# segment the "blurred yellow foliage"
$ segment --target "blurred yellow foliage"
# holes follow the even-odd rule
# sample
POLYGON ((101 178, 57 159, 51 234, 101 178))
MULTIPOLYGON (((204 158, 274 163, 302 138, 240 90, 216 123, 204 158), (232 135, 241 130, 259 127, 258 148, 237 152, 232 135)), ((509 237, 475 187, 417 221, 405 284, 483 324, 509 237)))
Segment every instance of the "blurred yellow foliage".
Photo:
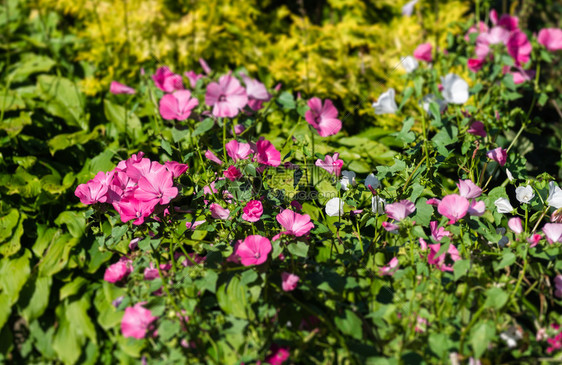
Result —
MULTIPOLYGON (((222 72, 242 66, 270 86, 281 81, 284 86, 310 95, 340 99, 346 109, 360 114, 371 113, 371 102, 390 86, 400 91, 402 81, 398 76, 404 72, 398 66, 401 57, 411 54, 418 44, 428 41, 442 48, 445 44, 446 35, 468 12, 467 1, 419 0, 412 16, 402 16, 401 7, 408 1, 382 0, 331 0, 314 2, 296 1, 250 0, 241 1, 229 0, 38 0, 38 6, 64 13, 76 18, 75 32, 84 41, 79 50, 79 58, 97 65, 98 73, 81 84, 85 92, 92 94, 106 90, 111 80, 116 79, 126 83, 137 77, 140 67, 155 68, 158 64, 167 65, 177 73, 193 69, 201 71, 197 61, 200 57, 205 58, 215 71, 222 72)), ((377 124, 394 125, 398 122, 391 116, 377 116, 377 124)))

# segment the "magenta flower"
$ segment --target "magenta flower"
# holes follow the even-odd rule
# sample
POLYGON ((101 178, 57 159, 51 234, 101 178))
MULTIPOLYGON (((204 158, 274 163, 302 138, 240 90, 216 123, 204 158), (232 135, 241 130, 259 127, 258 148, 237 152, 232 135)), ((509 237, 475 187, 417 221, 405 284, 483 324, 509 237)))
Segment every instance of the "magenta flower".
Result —
POLYGON ((212 71, 208 64, 207 63, 202 57, 201 59, 200 57, 199 62, 204 72, 208 75, 210 75, 212 71))
POLYGON ((141 339, 145 337, 147 332, 153 328, 152 324, 157 318, 151 314, 150 310, 144 308, 141 303, 137 303, 135 306, 126 308, 121 324, 121 331, 124 337, 133 337, 137 339, 141 339))
POLYGON ((205 98, 205 103, 209 106, 213 106, 213 115, 217 117, 233 117, 237 116, 239 112, 248 103, 248 99, 245 88, 243 88, 238 80, 229 74, 220 77, 218 82, 213 82, 208 85, 205 98))
POLYGON ((299 276, 287 272, 283 272, 282 275, 282 289, 287 292, 295 290, 299 281, 299 276))
POLYGON ((260 265, 264 263, 267 259, 269 253, 272 249, 272 247, 269 239, 265 237, 258 235, 252 235, 245 238, 238 246, 236 250, 236 255, 240 258, 242 265, 247 266, 256 265, 260 265))
POLYGON ((173 178, 177 178, 182 175, 188 170, 189 166, 186 164, 182 164, 175 161, 166 161, 164 165, 167 170, 172 173, 173 178))
POLYGON ((188 230, 189 229, 193 230, 198 226, 206 222, 205 220, 200 220, 202 221, 196 221, 192 224, 191 222, 186 222, 186 226, 188 230))
POLYGON ((469 133, 473 135, 482 137, 486 137, 487 134, 483 123, 479 121, 476 121, 472 123, 467 131, 469 133))
POLYGON ((436 258, 436 255, 439 251, 442 245, 438 243, 439 244, 432 244, 428 245, 430 249, 427 259, 429 264, 434 265, 440 270, 444 272, 445 271, 453 271, 453 266, 445 264, 446 256, 448 253, 453 262, 460 260, 460 256, 456 247, 452 244, 450 244, 448 251, 444 253, 440 256, 436 258))
POLYGON ((465 35, 464 39, 468 42, 470 38, 469 35, 473 33, 483 33, 488 32, 488 28, 487 24, 479 20, 478 25, 475 25, 471 26, 465 35))
POLYGON ((184 89, 181 75, 176 74, 171 71, 168 67, 160 67, 152 77, 156 86, 160 89, 165 92, 170 93, 177 90, 182 90, 184 89))
POLYGON ((469 70, 476 73, 477 72, 483 67, 484 63, 484 59, 473 58, 469 58, 467 62, 467 66, 469 70))
POLYGON ((286 231, 285 233, 299 237, 304 235, 308 233, 314 226, 309 215, 307 214, 302 215, 293 211, 289 209, 286 209, 277 215, 276 219, 286 231))
POLYGON ((530 247, 534 247, 539 243, 542 238, 543 237, 539 234, 536 233, 534 234, 528 238, 528 242, 530 243, 530 247))
POLYGON ((225 177, 229 179, 230 181, 234 181, 242 176, 242 173, 234 166, 229 166, 223 173, 225 177))
POLYGON ((485 203, 482 201, 478 201, 472 200, 468 209, 468 214, 472 216, 482 216, 484 213, 486 209, 485 203))
POLYGON ((178 193, 178 189, 173 186, 173 177, 172 173, 165 169, 161 169, 156 171, 152 171, 139 179, 138 188, 134 192, 134 197, 140 201, 164 205, 169 203, 172 199, 176 197, 178 193))
POLYGON ((258 200, 250 200, 243 209, 243 213, 242 218, 247 221, 250 222, 258 222, 263 213, 263 207, 262 203, 258 200))
POLYGON ((190 83, 191 88, 195 88, 198 80, 204 77, 204 75, 202 74, 197 74, 193 70, 189 71, 184 73, 184 74, 188 79, 190 83))
POLYGON ((392 276, 397 271, 399 267, 398 266, 399 262, 397 258, 395 256, 389 263, 389 264, 380 268, 379 269, 379 275, 383 276, 387 275, 388 276, 392 276))
POLYGON ((266 140, 261 137, 259 141, 256 144, 255 152, 257 153, 257 162, 264 165, 276 167, 280 165, 281 161, 281 157, 280 153, 270 141, 266 140))
POLYGON ((382 225, 385 230, 394 234, 397 234, 399 229, 399 225, 394 223, 386 222, 382 222, 382 225))
POLYGON ((127 277, 131 273, 133 269, 132 262, 128 257, 122 256, 119 261, 109 266, 106 270, 104 274, 104 280, 111 283, 115 283, 120 281, 127 277))
POLYGON ((517 234, 521 234, 523 231, 522 222, 520 218, 518 217, 513 217, 508 220, 508 226, 513 232, 517 234))
POLYGON ((544 28, 546 29, 541 29, 538 35, 537 39, 538 43, 542 45, 549 51, 553 51, 562 50, 562 29, 552 28, 544 28))
POLYGON ((437 242, 440 242, 443 237, 450 237, 452 232, 446 231, 444 227, 439 227, 438 229, 438 222, 436 221, 431 221, 430 224, 431 235, 433 239, 437 242))
POLYGON ((133 197, 127 197, 113 203, 113 206, 120 215, 122 222, 127 222, 130 220, 135 219, 133 223, 135 225, 139 225, 143 223, 145 218, 149 216, 153 213, 156 202, 152 201, 148 202, 139 200, 133 197))
POLYGON ((333 174, 337 177, 339 177, 343 166, 344 162, 343 160, 339 159, 339 153, 334 153, 333 156, 326 155, 324 161, 317 159, 315 165, 322 168, 328 172, 328 173, 333 174))
POLYGON ((437 207, 440 203, 442 201, 436 198, 431 198, 426 201, 426 204, 431 205, 437 207))
POLYGON ((288 347, 279 347, 278 345, 274 344, 271 347, 272 354, 268 355, 265 360, 265 362, 271 365, 281 365, 288 359, 290 355, 288 347))
POLYGON ((561 276, 560 274, 556 276, 554 280, 555 290, 555 296, 562 298, 562 274, 561 276))
POLYGON ((211 212, 211 216, 216 219, 228 219, 230 212, 229 210, 224 208, 218 204, 214 203, 212 203, 209 208, 211 212))
POLYGON ((469 201, 465 198, 457 194, 451 194, 444 197, 438 207, 438 212, 445 217, 449 218, 449 224, 453 224, 455 223, 466 215, 470 205, 469 201))
POLYGON ((482 189, 472 182, 472 181, 468 179, 466 180, 459 180, 459 183, 457 183, 458 189, 459 187, 459 195, 465 198, 470 199, 479 197, 482 193, 482 189))
POLYGON ((305 114, 305 118, 308 123, 317 130, 320 136, 324 137, 337 134, 341 129, 342 125, 341 121, 337 119, 338 113, 331 100, 327 99, 322 106, 322 100, 316 97, 314 97, 308 101, 308 106, 311 108, 305 114))
POLYGON ((212 151, 208 150, 205 153, 205 157, 210 160, 220 165, 224 164, 223 163, 212 151))
POLYGON ((159 105, 159 110, 162 117, 167 120, 177 120, 182 121, 187 119, 190 115, 192 110, 199 104, 198 99, 191 97, 191 92, 188 90, 180 90, 172 93, 164 95, 160 100, 159 105))
POLYGON ((530 60, 530 56, 532 48, 532 46, 524 32, 517 30, 512 32, 508 41, 507 44, 508 53, 512 56, 515 61, 516 66, 526 63, 530 60))
POLYGON ((431 43, 423 43, 418 46, 415 50, 413 54, 414 57, 419 60, 428 62, 432 62, 432 47, 431 43))
POLYGON ((502 14, 502 15, 499 20, 498 25, 502 27, 503 27, 509 31, 514 31, 518 30, 518 17, 514 17, 507 14, 502 14))
POLYGON ((225 147, 228 155, 235 161, 247 159, 250 153, 252 152, 250 144, 246 143, 241 143, 235 140, 232 140, 227 143, 225 147))
POLYGON ((271 100, 271 96, 268 92, 264 84, 255 79, 249 77, 243 73, 240 74, 246 86, 246 91, 248 98, 248 104, 252 110, 256 111, 262 108, 263 101, 264 102, 271 100))
MULTIPOLYGON (((88 205, 94 204, 99 202, 103 203, 107 201, 108 186, 99 181, 91 180, 86 183, 78 185, 78 186, 75 190, 75 196, 77 196, 83 204, 88 205)), ((99 172, 98 174, 103 174, 103 172, 99 172)))
POLYGON ((385 205, 385 212, 389 218, 393 219, 397 221, 400 221, 415 211, 416 209, 415 205, 411 201, 407 200, 402 200, 402 201, 385 205))
POLYGON ((489 158, 499 163, 501 165, 499 166, 504 166, 507 160, 507 151, 500 147, 496 148, 496 149, 488 151, 486 155, 489 158))
POLYGON ((126 85, 120 83, 116 81, 112 81, 110 85, 110 93, 115 94, 134 94, 136 93, 135 89, 132 88, 126 85))
POLYGON ((545 234, 546 237, 550 244, 551 243, 562 242, 562 223, 548 223, 544 225, 543 229, 542 229, 545 234))

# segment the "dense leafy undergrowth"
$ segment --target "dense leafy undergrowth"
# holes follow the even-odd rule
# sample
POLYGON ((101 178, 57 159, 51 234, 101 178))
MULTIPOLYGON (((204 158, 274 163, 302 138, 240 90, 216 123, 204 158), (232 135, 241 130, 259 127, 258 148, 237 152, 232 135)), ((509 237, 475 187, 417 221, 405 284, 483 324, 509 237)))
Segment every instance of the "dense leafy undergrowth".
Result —
POLYGON ((562 167, 559 98, 549 76, 561 58, 562 30, 548 27, 534 35, 520 25, 517 17, 490 12, 481 23, 465 24, 463 33, 446 35, 446 48, 437 49, 431 41, 420 44, 410 57, 405 53, 396 88, 374 96, 373 115, 389 115, 402 122, 398 131, 379 128, 371 115, 359 124, 372 125, 350 136, 347 112, 337 108, 341 101, 300 94, 282 85, 268 88, 244 67, 229 70, 223 65, 202 63, 177 75, 165 66, 143 70, 137 81, 117 80, 103 96, 85 97, 76 81, 94 74, 88 63, 68 61, 75 57, 67 46, 79 39, 63 30, 55 13, 37 13, 12 0, 0 12, 0 23, 5 39, 0 67, 4 83, 0 96, 0 338, 0 359, 14 363, 348 363, 397 364, 528 363, 555 362, 561 360, 562 236, 562 191, 556 183, 562 167))

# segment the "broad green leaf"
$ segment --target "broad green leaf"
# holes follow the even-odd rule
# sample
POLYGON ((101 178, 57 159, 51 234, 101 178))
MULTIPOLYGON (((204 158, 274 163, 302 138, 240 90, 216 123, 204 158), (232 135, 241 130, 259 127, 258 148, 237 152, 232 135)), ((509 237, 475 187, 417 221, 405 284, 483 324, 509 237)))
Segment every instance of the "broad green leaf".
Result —
POLYGON ((428 227, 432 217, 434 210, 433 206, 426 203, 427 199, 425 198, 419 198, 416 203, 416 209, 415 214, 412 219, 418 224, 422 226, 428 227))
POLYGON ((342 316, 336 317, 334 321, 336 326, 341 332, 354 338, 358 340, 361 340, 363 336, 362 327, 362 323, 359 317, 351 310, 347 309, 342 316))
POLYGON ((212 129, 215 124, 214 120, 210 118, 206 118, 206 119, 199 123, 194 130, 192 135, 195 137, 196 136, 203 134, 208 131, 212 129))
POLYGON ((11 209, 8 213, 0 218, 0 243, 4 242, 12 236, 14 228, 17 226, 19 219, 20 215, 17 209, 11 209))
POLYGON ((73 237, 78 238, 82 237, 85 231, 86 223, 83 212, 73 211, 66 211, 59 214, 54 223, 60 227, 62 224, 66 225, 69 232, 73 237))
POLYGON ((133 111, 129 110, 106 99, 104 101, 104 113, 109 122, 113 124, 120 133, 124 133, 130 136, 134 141, 138 141, 142 134, 142 125, 140 120, 133 111))
POLYGON ((11 313, 12 309, 12 302, 8 294, 2 293, 0 293, 0 328, 2 328, 8 319, 11 313))
POLYGON ((296 105, 294 97, 291 92, 285 91, 277 98, 277 102, 285 109, 293 109, 297 106, 296 105))
POLYGON ((492 323, 483 321, 476 324, 471 331, 470 338, 470 343, 474 351, 474 357, 479 358, 483 355, 489 345, 495 337, 495 329, 492 323))
POLYGON ((287 247, 288 251, 293 255, 306 258, 308 253, 309 245, 305 243, 300 241, 296 241, 296 242, 288 244, 287 247))
POLYGON ((104 127, 100 125, 95 128, 92 132, 82 131, 77 132, 68 134, 60 134, 54 137, 47 142, 51 155, 54 155, 57 151, 66 149, 73 146, 78 145, 83 145, 92 140, 99 138, 100 132, 104 130, 104 127))
POLYGON ((68 256, 73 247, 79 242, 79 238, 74 238, 69 234, 66 233, 54 238, 46 252, 41 259, 38 266, 38 271, 40 276, 52 276, 65 268, 68 263, 68 256))
POLYGON ((22 308, 20 312, 27 323, 29 323, 43 314, 48 305, 52 281, 52 277, 36 277, 27 283, 20 294, 20 300, 18 304, 22 308))
POLYGON ((5 118, 0 124, 0 130, 4 130, 7 133, 8 137, 13 138, 19 134, 27 124, 28 125, 32 124, 31 118, 29 114, 30 113, 20 112, 20 114, 18 117, 10 118, 5 118))
POLYGON ((63 286, 60 290, 59 295, 59 300, 62 301, 66 298, 73 295, 77 294, 82 287, 88 283, 88 279, 87 279, 83 277, 77 277, 72 281, 63 286))
POLYGON ((21 59, 17 64, 17 68, 9 74, 7 78, 11 80, 11 82, 18 82, 27 81, 28 77, 32 74, 42 72, 46 72, 50 70, 56 63, 50 58, 42 55, 38 55, 33 53, 22 54, 21 59))
POLYGON ((466 275, 470 267, 470 260, 459 260, 454 263, 453 267, 454 273, 454 279, 455 281, 466 275))
POLYGON ((44 102, 43 107, 46 111, 65 120, 68 125, 80 127, 83 130, 87 130, 89 125, 87 118, 84 111, 85 101, 85 97, 79 90, 78 85, 68 79, 56 76, 48 75, 39 75, 37 82, 38 90, 41 97, 44 102))
POLYGON ((450 343, 448 335, 444 333, 431 333, 429 336, 428 343, 430 348, 439 358, 443 358, 447 356, 449 352, 450 343))
POLYGON ((20 241, 24 231, 23 223, 26 217, 24 214, 21 214, 18 219, 18 223, 14 230, 13 230, 11 238, 10 238, 0 245, 0 254, 6 257, 16 254, 20 250, 21 246, 21 242, 20 241))
POLYGON ((218 303, 220 307, 225 313, 230 314, 238 318, 253 320, 255 316, 253 311, 249 304, 248 297, 248 287, 242 284, 238 276, 234 276, 228 281, 219 286, 216 293, 218 303))
POLYGON ((6 295, 12 305, 16 303, 19 297, 19 294, 29 277, 31 269, 30 268, 30 262, 31 252, 28 250, 24 250, 24 253, 19 257, 10 259, 6 257, 0 260, 0 287, 2 294, 6 295))
POLYGON ((25 108, 25 104, 22 98, 11 90, 6 91, 2 88, 0 91, 0 112, 5 111, 3 112, 17 110, 25 108))
POLYGON ((502 269, 513 264, 516 260, 516 255, 508 249, 505 249, 502 253, 502 258, 500 262, 498 263, 494 262, 494 270, 497 271, 502 269))
POLYGON ((506 303, 509 297, 509 295, 499 288, 491 288, 486 291, 486 300, 484 306, 487 308, 501 309, 506 303))

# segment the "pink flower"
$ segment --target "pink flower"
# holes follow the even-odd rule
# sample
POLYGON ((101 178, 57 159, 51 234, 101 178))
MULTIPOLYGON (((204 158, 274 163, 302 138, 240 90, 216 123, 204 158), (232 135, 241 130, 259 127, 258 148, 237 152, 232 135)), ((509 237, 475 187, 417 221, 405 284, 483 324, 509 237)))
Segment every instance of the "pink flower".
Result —
POLYGON ((416 209, 415 205, 411 201, 407 200, 402 200, 402 201, 386 205, 385 207, 385 211, 389 218, 393 219, 397 221, 400 221, 415 211, 416 209))
POLYGON ((428 246, 426 241, 422 238, 420 236, 419 241, 420 245, 420 249, 423 251, 427 250, 428 246))
POLYGON ((511 71, 508 67, 506 71, 504 67, 504 72, 512 75, 514 84, 518 85, 532 80, 536 74, 534 70, 524 70, 520 68, 519 67, 519 71, 511 71))
POLYGON ((227 143, 225 147, 228 155, 235 161, 247 159, 250 153, 252 152, 250 144, 246 143, 241 143, 235 140, 232 140, 227 143))
POLYGON ((214 82, 210 83, 207 87, 205 101, 208 106, 213 106, 213 114, 217 117, 233 117, 237 116, 240 110, 244 108, 248 101, 246 90, 243 88, 238 80, 229 74, 220 77, 218 83, 214 82))
POLYGON ((539 234, 535 233, 535 234, 528 238, 528 242, 531 243, 530 247, 534 247, 539 243, 542 238, 543 237, 539 234))
POLYGON ((438 212, 445 217, 449 218, 449 224, 453 224, 465 216, 468 210, 470 204, 467 199, 457 194, 451 194, 444 197, 438 207, 438 212))
POLYGON ((133 268, 132 265, 132 261, 126 257, 121 257, 119 261, 109 266, 106 270, 104 274, 104 280, 111 283, 115 283, 120 281, 127 277, 131 273, 133 268))
POLYGON ((307 214, 302 215, 293 211, 289 209, 286 209, 277 215, 276 219, 286 231, 285 233, 293 235, 298 237, 302 236, 306 234, 313 228, 314 228, 314 224, 310 220, 310 216, 307 214))
POLYGON ((113 206, 120 215, 121 220, 125 223, 130 220, 135 219, 133 223, 135 225, 139 225, 144 223, 144 219, 152 214, 155 206, 158 203, 154 201, 148 202, 139 200, 133 197, 127 197, 113 203, 113 206))
POLYGON ((110 85, 110 92, 113 94, 134 94, 136 93, 135 89, 120 83, 116 81, 112 81, 110 85))
POLYGON ((472 200, 468 209, 468 214, 472 216, 482 216, 484 213, 486 209, 485 203, 482 201, 478 201, 472 200))
POLYGON ((271 347, 272 354, 268 355, 265 360, 265 362, 270 364, 271 365, 281 365, 288 359, 290 355, 288 347, 279 347, 278 345, 274 344, 271 347))
POLYGON ((258 200, 250 200, 243 209, 243 213, 242 218, 247 221, 250 222, 255 222, 259 221, 260 218, 263 213, 263 207, 262 203, 258 200))
POLYGON ((382 222, 382 225, 385 230, 391 233, 396 234, 398 233, 399 229, 399 225, 394 223, 386 222, 382 222))
POLYGON ((548 223, 544 225, 543 229, 542 229, 546 236, 547 240, 551 243, 562 242, 562 223, 548 223))
POLYGON ((521 234, 523 231, 522 222, 520 218, 518 217, 514 217, 508 220, 508 226, 513 232, 517 234, 521 234))
POLYGON ((437 207, 440 203, 442 201, 436 198, 431 198, 426 201, 426 204, 431 205, 437 207))
POLYGON ((555 296, 562 298, 562 275, 558 274, 554 279, 555 289, 555 296))
POLYGON ((214 203, 213 202, 210 206, 211 216, 216 219, 228 219, 230 212, 229 210, 224 208, 218 204, 214 203))
POLYGON ((210 160, 220 165, 224 164, 223 163, 212 151, 208 150, 205 153, 205 157, 210 160))
POLYGON ((428 62, 432 62, 432 47, 431 43, 424 43, 419 45, 416 49, 413 54, 414 57, 419 60, 428 62))
POLYGON ((333 156, 326 155, 324 161, 317 159, 315 165, 322 168, 328 172, 328 173, 333 174, 338 177, 340 176, 341 170, 343 166, 344 162, 343 160, 339 159, 339 153, 334 153, 333 156))
POLYGON ((466 180, 459 180, 459 183, 457 183, 458 189, 459 187, 459 192, 460 196, 470 199, 479 197, 482 193, 482 189, 472 182, 472 181, 468 179, 466 180))
MULTIPOLYGON (((107 201, 108 185, 98 180, 89 180, 86 184, 79 184, 75 191, 75 196, 77 196, 83 204, 88 205, 94 204, 99 202, 103 203, 107 201)), ((99 172, 98 175, 101 174, 106 174, 103 172, 99 172)))
POLYGON ((483 67, 484 63, 484 59, 470 58, 472 59, 468 59, 467 64, 468 69, 471 71, 476 73, 477 72, 483 67))
POLYGON ((165 92, 170 93, 176 90, 180 90, 184 89, 182 79, 180 75, 174 73, 167 67, 160 67, 152 77, 157 87, 165 92))
POLYGON ((499 166, 504 166, 507 160, 507 151, 500 147, 496 148, 496 149, 488 151, 486 155, 489 158, 499 163, 501 165, 499 166))
POLYGON ((198 226, 206 222, 205 220, 200 220, 202 221, 196 221, 192 224, 191 222, 186 222, 186 226, 188 230, 189 229, 193 230, 198 226))
POLYGON ((311 108, 305 114, 305 118, 308 123, 317 130, 320 136, 324 137, 337 134, 341 129, 342 125, 341 121, 337 119, 338 113, 337 109, 333 105, 332 100, 327 99, 322 106, 322 100, 316 97, 314 97, 308 101, 308 106, 311 108))
POLYGON ((472 123, 467 131, 469 133, 473 135, 482 137, 486 137, 487 134, 483 123, 479 121, 476 121, 472 123))
POLYGON ((248 102, 249 107, 253 110, 256 111, 262 108, 263 102, 270 100, 271 96, 268 92, 264 84, 255 79, 249 77, 243 73, 240 74, 246 86, 246 92, 248 96, 249 101, 248 102))
POLYGON ((538 43, 544 46, 547 50, 552 51, 562 50, 562 29, 552 28, 544 28, 546 29, 541 29, 538 35, 537 39, 538 43))
POLYGON ((398 266, 399 262, 397 258, 395 256, 389 263, 387 266, 382 266, 384 267, 379 268, 379 275, 384 276, 384 275, 391 276, 398 270, 398 266))
POLYGON ((192 110, 199 104, 198 99, 191 97, 191 92, 188 90, 180 90, 172 93, 164 95, 160 100, 159 105, 159 110, 162 117, 167 120, 177 120, 182 121, 187 119, 190 115, 192 110))
POLYGON ((532 46, 524 32, 517 30, 511 34, 507 44, 508 53, 514 58, 516 67, 526 63, 530 60, 530 56, 532 48, 532 46))
POLYGON ((518 18, 516 17, 511 16, 507 14, 502 14, 498 23, 499 26, 503 27, 509 31, 514 31, 518 30, 518 18))
POLYGON ((475 33, 484 33, 488 32, 488 27, 485 22, 479 21, 477 26, 475 25, 471 26, 465 35, 465 40, 468 42, 470 38, 469 37, 470 34, 475 33))
POLYGON ((439 227, 438 229, 438 222, 436 221, 431 221, 430 224, 431 235, 433 239, 437 242, 440 242, 443 237, 450 237, 452 232, 446 231, 444 227, 439 227))
POLYGON ((152 324, 157 318, 151 314, 150 310, 144 308, 141 303, 137 303, 135 306, 126 308, 121 324, 121 331, 124 337, 133 337, 137 339, 141 339, 145 337, 148 330, 152 330, 152 324))
POLYGON ((189 168, 187 164, 183 164, 173 161, 166 161, 164 165, 167 170, 172 173, 173 178, 176 178, 184 174, 188 169, 189 168))
POLYGON ((139 179, 138 183, 138 187, 134 192, 134 197, 141 201, 150 203, 155 205, 158 204, 164 205, 169 203, 172 199, 176 197, 178 193, 178 189, 173 186, 173 176, 171 172, 163 169, 160 169, 156 171, 151 171, 139 179))
MULTIPOLYGON (((144 273, 144 280, 152 281, 160 276, 158 268, 157 269, 151 261, 148 268, 145 268, 144 273)), ((172 265, 168 264, 160 264, 160 269, 164 271, 170 270, 172 265)))
POLYGON ((191 88, 195 88, 198 80, 204 77, 204 75, 202 74, 198 74, 193 71, 187 71, 189 72, 185 72, 184 74, 188 79, 190 83, 191 88))
POLYGON ((241 262, 243 266, 259 265, 263 264, 267 259, 269 253, 272 249, 272 247, 269 239, 265 237, 258 235, 252 235, 245 238, 244 241, 239 244, 235 252, 238 257, 240 257, 241 262))
POLYGON ((229 166, 224 172, 224 176, 230 180, 230 181, 234 181, 242 176, 241 172, 234 166, 229 166))
POLYGON ((200 57, 199 62, 204 72, 208 75, 210 75, 212 71, 208 64, 207 63, 202 57, 201 59, 200 57))
POLYGON ((276 167, 280 165, 281 161, 281 157, 280 153, 270 141, 266 140, 261 137, 256 144, 255 150, 257 153, 257 162, 264 165, 276 167))
POLYGON ((446 254, 448 253, 452 261, 456 261, 460 260, 460 256, 456 247, 452 244, 450 244, 448 251, 444 253, 439 257, 435 257, 439 251, 442 245, 438 244, 432 244, 428 245, 430 249, 427 259, 429 264, 434 265, 441 271, 453 271, 452 265, 445 265, 446 254))
POLYGON ((283 272, 282 275, 282 289, 287 292, 295 290, 299 281, 299 276, 287 272, 283 272))

